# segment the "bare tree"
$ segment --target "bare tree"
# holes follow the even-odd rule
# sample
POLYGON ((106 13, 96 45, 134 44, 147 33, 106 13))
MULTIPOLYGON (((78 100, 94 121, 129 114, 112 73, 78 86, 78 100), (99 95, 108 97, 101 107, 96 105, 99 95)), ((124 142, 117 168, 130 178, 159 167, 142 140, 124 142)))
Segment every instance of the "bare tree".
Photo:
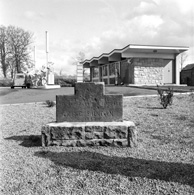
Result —
POLYGON ((6 60, 7 64, 11 77, 12 78, 13 78, 16 71, 15 63, 11 55, 9 56, 8 56, 6 60))
POLYGON ((9 59, 12 59, 9 61, 10 67, 10 71, 13 72, 13 67, 15 67, 15 70, 18 72, 22 72, 20 71, 25 70, 32 67, 33 65, 33 60, 31 60, 31 58, 30 53, 32 52, 30 48, 30 44, 32 43, 33 35, 31 32, 26 31, 21 28, 12 26, 8 26, 7 29, 7 34, 9 46, 10 55, 9 59))
MULTIPOLYGON (((83 62, 85 59, 85 53, 83 52, 79 52, 77 56, 74 58, 73 65, 76 65, 77 67, 77 64, 83 62)), ((84 67, 83 70, 83 74, 84 76, 86 70, 84 67)))
POLYGON ((5 26, 0 26, 0 56, 1 68, 3 72, 4 77, 6 78, 7 76, 8 65, 8 61, 7 61, 9 53, 8 46, 7 31, 5 26))
POLYGON ((180 60, 179 58, 181 69, 181 71, 184 67, 184 64, 188 57, 187 53, 183 52, 185 53, 181 53, 180 56, 180 60))
POLYGON ((85 53, 83 52, 79 52, 77 56, 73 59, 73 65, 76 65, 81 62, 85 60, 85 53))

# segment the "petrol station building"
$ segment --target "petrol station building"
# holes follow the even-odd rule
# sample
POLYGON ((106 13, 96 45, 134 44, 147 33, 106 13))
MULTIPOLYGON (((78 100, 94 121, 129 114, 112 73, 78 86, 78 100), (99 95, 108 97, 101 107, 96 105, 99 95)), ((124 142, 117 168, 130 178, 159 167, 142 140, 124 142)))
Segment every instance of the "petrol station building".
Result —
POLYGON ((175 84, 180 85, 180 70, 178 61, 177 56, 183 52, 187 51, 190 47, 180 46, 170 46, 148 45, 143 45, 131 44, 121 49, 115 49, 109 53, 103 53, 98 57, 94 57, 88 60, 82 62, 84 68, 90 68, 90 82, 103 82, 108 85, 115 84, 116 79, 118 79, 120 84, 148 85, 152 85, 175 84))

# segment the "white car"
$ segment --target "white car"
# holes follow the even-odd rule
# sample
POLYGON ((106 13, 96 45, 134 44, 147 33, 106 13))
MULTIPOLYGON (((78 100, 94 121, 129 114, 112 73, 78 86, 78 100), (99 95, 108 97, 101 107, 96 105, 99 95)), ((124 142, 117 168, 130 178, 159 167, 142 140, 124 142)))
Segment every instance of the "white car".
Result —
POLYGON ((13 90, 14 88, 15 87, 19 87, 26 88, 26 75, 22 73, 17 73, 16 75, 15 73, 15 78, 13 79, 13 83, 11 87, 13 90))

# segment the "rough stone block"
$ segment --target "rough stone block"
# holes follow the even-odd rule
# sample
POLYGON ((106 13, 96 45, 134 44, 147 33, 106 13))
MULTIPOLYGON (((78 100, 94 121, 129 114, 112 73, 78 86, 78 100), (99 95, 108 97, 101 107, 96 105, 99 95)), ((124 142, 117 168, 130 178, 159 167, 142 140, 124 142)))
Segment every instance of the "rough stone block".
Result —
POLYGON ((79 147, 83 147, 87 145, 85 140, 79 140, 77 141, 76 142, 76 146, 79 147))
POLYGON ((102 139, 104 135, 104 127, 100 126, 85 126, 85 139, 102 139))
POLYGON ((85 131, 84 127, 80 126, 82 127, 74 127, 70 128, 69 132, 71 132, 71 139, 84 139, 85 135, 85 131))
POLYGON ((94 132, 90 131, 92 132, 85 132, 85 137, 86 141, 88 139, 93 139, 94 137, 94 132))
POLYGON ((137 147, 138 146, 137 137, 137 128, 136 130, 135 126, 131 126, 129 127, 128 128, 128 146, 134 148, 132 147, 137 147))
POLYGON ((104 137, 107 139, 120 139, 127 138, 127 127, 125 126, 107 126, 109 127, 105 127, 104 133, 104 137))
POLYGON ((95 139, 103 139, 104 137, 104 132, 101 132, 95 131, 93 137, 95 139))
MULTIPOLYGON (((89 125, 91 126, 85 126, 85 132, 93 132, 95 129, 95 132, 103 132, 104 130, 104 126, 93 126, 89 125)), ((96 123, 95 123, 93 124, 98 124, 96 123)), ((90 124, 91 124, 91 123, 90 122, 90 124)))
POLYGON ((126 139, 115 139, 113 143, 114 146, 120 147, 124 147, 128 146, 128 140, 126 139))
POLYGON ((64 140, 69 139, 84 139, 85 135, 84 127, 80 126, 81 127, 62 127, 58 126, 56 127, 52 127, 50 128, 50 132, 52 136, 53 139, 66 139, 64 140))
POLYGON ((77 140, 62 140, 62 146, 69 147, 73 147, 77 146, 77 140))
POLYGON ((104 136, 104 132, 97 132, 99 131, 96 132, 95 130, 91 132, 85 132, 85 138, 86 140, 91 139, 102 139, 104 136))

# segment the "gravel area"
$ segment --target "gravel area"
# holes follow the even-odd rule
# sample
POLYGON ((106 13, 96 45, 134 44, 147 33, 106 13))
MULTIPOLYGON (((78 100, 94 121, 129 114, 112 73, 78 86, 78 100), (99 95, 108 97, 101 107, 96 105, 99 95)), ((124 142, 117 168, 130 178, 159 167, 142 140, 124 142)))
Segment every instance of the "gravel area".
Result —
POLYGON ((1 126, 0 145, 0 156, 1 161, 0 174, 1 178, 0 187, 0 194, 10 195, 15 194, 21 195, 40 194, 121 194, 178 194, 182 195, 190 194, 194 194, 194 95, 179 95, 174 98, 173 105, 164 110, 159 103, 158 97, 148 97, 140 98, 130 97, 124 99, 124 120, 130 120, 135 122, 138 132, 138 148, 96 147, 79 147, 75 148, 54 146, 45 148, 41 147, 40 136, 41 126, 46 123, 55 121, 56 106, 49 108, 43 103, 36 104, 4 105, 0 105, 1 116, 0 121, 1 126))

